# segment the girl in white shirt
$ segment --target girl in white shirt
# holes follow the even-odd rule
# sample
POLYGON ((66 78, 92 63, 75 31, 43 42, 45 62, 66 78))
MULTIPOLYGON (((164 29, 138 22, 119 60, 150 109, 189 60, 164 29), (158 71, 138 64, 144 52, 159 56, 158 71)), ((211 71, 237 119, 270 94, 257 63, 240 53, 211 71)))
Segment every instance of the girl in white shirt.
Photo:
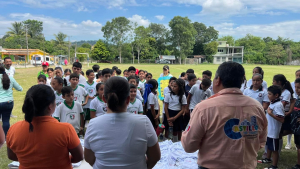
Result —
POLYGON ((107 111, 107 104, 102 100, 104 92, 104 84, 102 83, 98 83, 96 86, 96 91, 97 93, 95 98, 91 101, 90 106, 90 117, 91 119, 102 115, 106 113, 107 111))
MULTIPOLYGON (((65 100, 63 99, 61 89, 62 91, 64 81, 63 80, 61 77, 56 77, 51 81, 51 85, 53 89, 55 94, 55 98, 56 108, 65 100)), ((53 117, 54 117, 56 112, 54 112, 53 117)))
POLYGON ((173 135, 176 136, 178 135, 178 140, 181 140, 181 133, 183 129, 184 131, 183 122, 183 114, 185 109, 184 108, 187 104, 187 102, 184 90, 184 80, 180 79, 177 79, 176 81, 172 83, 172 89, 171 93, 166 95, 164 100, 165 106, 165 114, 167 118, 167 119, 164 120, 165 129, 168 130, 169 126, 173 126, 173 135))
POLYGON ((144 101, 145 105, 147 106, 146 109, 147 107, 146 113, 147 111, 147 116, 150 120, 155 130, 157 128, 160 122, 159 117, 160 115, 159 110, 159 106, 157 94, 158 82, 154 79, 150 79, 145 86, 144 101))
POLYGON ((48 68, 47 71, 48 76, 49 75, 47 79, 47 85, 51 87, 51 83, 53 76, 53 72, 54 72, 53 68, 48 68))
POLYGON ((264 110, 267 110, 269 106, 270 102, 268 96, 268 91, 265 89, 263 89, 262 82, 263 82, 262 75, 260 74, 254 74, 252 78, 252 85, 248 88, 244 90, 243 94, 252 98, 256 100, 261 103, 262 107, 263 105, 264 110))
MULTIPOLYGON (((290 122, 291 124, 291 119, 290 114, 292 113, 294 106, 295 102, 295 98, 293 98, 293 94, 294 92, 290 83, 283 74, 278 74, 273 77, 273 85, 277 85, 281 87, 282 89, 282 93, 280 98, 285 110, 285 116, 284 123, 282 124, 280 136, 279 145, 279 153, 281 150, 283 142, 282 137, 289 134, 292 134, 291 127, 290 122)), ((291 145, 291 136, 288 137, 287 146, 285 147, 287 147, 291 145)))
MULTIPOLYGON (((257 74, 261 74, 262 75, 262 79, 264 75, 264 72, 262 68, 260 67, 255 67, 253 70, 253 75, 257 74)), ((268 86, 267 88, 267 82, 263 80, 262 84, 263 88, 263 89, 267 90, 268 86)), ((252 84, 252 79, 250 79, 247 83, 247 88, 251 88, 250 87, 252 84)))

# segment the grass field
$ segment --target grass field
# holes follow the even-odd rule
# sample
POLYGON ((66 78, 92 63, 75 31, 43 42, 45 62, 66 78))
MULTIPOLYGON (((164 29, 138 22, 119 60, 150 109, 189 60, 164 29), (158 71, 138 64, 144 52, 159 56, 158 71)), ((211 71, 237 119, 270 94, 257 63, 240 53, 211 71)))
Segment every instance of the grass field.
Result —
MULTIPOLYGON (((16 69, 15 79, 23 88, 23 92, 14 91, 14 104, 13 115, 17 116, 17 118, 11 118, 10 123, 11 125, 25 118, 22 112, 22 107, 25 95, 28 89, 33 85, 37 84, 37 74, 41 69, 41 67, 34 68, 20 69, 16 69)), ((272 85, 272 79, 275 74, 284 74, 287 78, 291 82, 295 80, 295 71, 300 68, 296 66, 275 66, 261 65, 265 73, 264 76, 264 80, 267 81, 268 85, 272 85)), ((190 68, 195 70, 196 77, 200 77, 202 75, 202 71, 207 70, 211 70, 213 73, 213 77, 219 65, 208 65, 204 64, 202 65, 170 65, 170 71, 173 76, 177 77, 183 72, 190 68)), ((292 139, 292 150, 283 150, 278 165, 280 169, 290 168, 296 164, 297 159, 296 149, 292 139)), ((157 79, 162 72, 163 65, 151 64, 153 65, 146 65, 142 64, 140 65, 133 65, 137 67, 135 68, 146 70, 153 74, 153 78, 157 79)), ((5 144, 0 150, 0 168, 2 169, 7 168, 7 166, 11 161, 7 159, 6 148, 5 144)), ((245 69, 247 79, 252 78, 252 69, 257 65, 243 65, 245 69)), ((122 70, 127 69, 132 65, 126 64, 116 65, 122 70)), ((101 69, 106 68, 112 68, 113 64, 100 64, 101 69)), ((90 63, 90 68, 86 65, 83 66, 84 73, 87 69, 90 69, 92 65, 90 63)), ((259 164, 257 168, 267 167, 269 165, 261 165, 259 164)), ((258 157, 260 158, 263 150, 261 150, 258 157)), ((286 142, 286 137, 284 141, 284 147, 286 142)), ((71 68, 71 66, 68 66, 64 68, 71 68)))

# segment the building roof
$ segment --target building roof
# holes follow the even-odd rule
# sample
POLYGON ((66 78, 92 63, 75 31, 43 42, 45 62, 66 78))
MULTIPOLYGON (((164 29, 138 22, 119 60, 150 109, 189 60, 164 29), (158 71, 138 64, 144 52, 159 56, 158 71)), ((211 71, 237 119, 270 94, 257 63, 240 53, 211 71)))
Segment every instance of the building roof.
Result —
POLYGON ((176 57, 173 55, 160 55, 159 58, 161 59, 172 60, 176 60, 176 57))
MULTIPOLYGON (((5 48, 3 52, 4 55, 27 55, 27 49, 7 49, 5 48)), ((28 49, 28 53, 30 54, 36 52, 45 53, 45 55, 47 55, 49 54, 39 49, 28 49)))

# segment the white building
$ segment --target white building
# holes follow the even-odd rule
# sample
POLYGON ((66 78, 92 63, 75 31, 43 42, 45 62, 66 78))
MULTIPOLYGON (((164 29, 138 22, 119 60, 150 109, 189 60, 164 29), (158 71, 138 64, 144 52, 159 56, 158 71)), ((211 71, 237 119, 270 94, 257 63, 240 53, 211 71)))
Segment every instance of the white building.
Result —
POLYGON ((244 50, 244 46, 228 46, 230 45, 225 43, 228 41, 217 41, 219 45, 218 47, 218 51, 213 57, 213 63, 216 64, 220 64, 227 61, 232 61, 234 62, 243 63, 244 50))

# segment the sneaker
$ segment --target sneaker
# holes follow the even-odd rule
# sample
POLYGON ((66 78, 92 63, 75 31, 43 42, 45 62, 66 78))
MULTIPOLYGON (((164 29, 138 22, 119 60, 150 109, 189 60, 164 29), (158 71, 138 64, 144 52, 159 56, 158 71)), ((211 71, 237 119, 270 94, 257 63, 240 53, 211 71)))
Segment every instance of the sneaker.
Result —
POLYGON ((263 169, 277 169, 279 168, 272 165, 266 168, 263 169))
POLYGON ((291 149, 291 145, 287 144, 285 147, 285 149, 291 149))
POLYGON ((15 116, 12 114, 11 113, 10 117, 15 118, 17 118, 17 116, 15 116))
POLYGON ((290 169, 300 169, 300 165, 296 164, 295 166, 290 169))
POLYGON ((265 158, 266 159, 259 160, 256 162, 261 163, 271 163, 272 162, 271 159, 265 158))

